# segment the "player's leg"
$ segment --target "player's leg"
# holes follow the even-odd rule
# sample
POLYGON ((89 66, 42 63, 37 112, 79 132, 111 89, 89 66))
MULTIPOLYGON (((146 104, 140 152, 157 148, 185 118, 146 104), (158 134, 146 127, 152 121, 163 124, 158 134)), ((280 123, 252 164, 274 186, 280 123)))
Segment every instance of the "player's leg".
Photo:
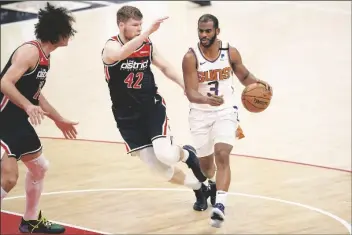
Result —
POLYGON ((156 173, 162 177, 167 181, 171 183, 179 185, 183 185, 194 190, 200 189, 202 184, 197 180, 193 174, 187 174, 183 171, 177 167, 167 165, 161 162, 156 156, 153 147, 148 147, 138 151, 138 155, 141 160, 151 169, 153 173, 156 173))
MULTIPOLYGON (((173 144, 169 141, 167 137, 169 134, 168 119, 166 115, 166 106, 164 100, 158 95, 156 98, 158 101, 152 109, 151 114, 148 119, 150 136, 152 140, 154 151, 157 158, 166 165, 172 166, 181 161, 187 164, 199 182, 204 182, 206 179, 200 168, 199 161, 195 150, 192 146, 188 145, 181 147, 175 144, 173 144)), ((207 191, 207 187, 203 184, 201 184, 201 187, 192 189, 196 196, 197 200, 194 204, 193 209, 199 211, 206 210, 208 206, 206 200, 207 191)))
POLYGON ((116 125, 121 136, 123 138, 127 153, 133 155, 137 155, 139 150, 152 146, 152 144, 148 134, 148 132, 145 126, 145 121, 141 111, 134 108, 124 107, 120 107, 118 110, 113 107, 112 109, 113 113, 116 123, 116 125))
POLYGON ((150 107, 149 114, 146 121, 147 121, 149 130, 149 135, 152 141, 155 154, 158 159, 162 162, 167 165, 173 165, 180 161, 184 162, 191 169, 195 176, 200 182, 204 182, 206 178, 201 171, 198 158, 197 157, 195 149, 191 145, 186 145, 182 147, 171 143, 168 139, 164 138, 168 136, 169 127, 168 120, 166 113, 166 105, 164 99, 160 95, 156 95, 156 104, 150 107))
POLYGON ((1 201, 5 198, 10 191, 14 188, 17 182, 18 178, 18 167, 17 160, 15 155, 11 150, 9 146, 6 142, 10 143, 5 139, 5 141, 3 136, 2 135, 1 146, 1 153, 0 151, 1 157, 1 201))
POLYGON ((42 215, 38 207, 43 188, 46 173, 48 169, 49 163, 42 152, 42 145, 35 131, 31 125, 28 123, 21 130, 23 134, 21 137, 21 159, 27 168, 25 179, 26 203, 26 209, 19 228, 22 233, 40 233, 55 234, 62 233, 66 230, 63 226, 49 222, 42 215))
MULTIPOLYGON (((208 190, 205 184, 201 183, 205 181, 206 177, 202 173, 198 162, 196 160, 191 164, 196 163, 197 168, 195 169, 190 163, 189 165, 189 160, 193 161, 193 157, 197 159, 197 156, 192 152, 193 155, 189 154, 189 156, 185 162, 192 171, 193 175, 186 175, 180 170, 175 169, 175 175, 173 180, 170 181, 175 182, 184 182, 185 185, 189 185, 193 184, 193 177, 198 183, 194 185, 197 187, 191 187, 195 194, 197 200, 194 204, 193 209, 197 211, 202 211, 208 209, 207 201, 206 201, 208 194, 208 190), (199 177, 200 175, 204 180, 201 181, 197 178, 197 172, 199 177), (177 177, 180 179, 178 181, 177 177)), ((181 154, 176 152, 182 150, 179 146, 173 145, 171 143, 166 137, 159 137, 153 141, 153 149, 155 153, 156 157, 160 162, 166 158, 168 159, 172 158, 177 160, 181 154)), ((168 166, 173 168, 177 161, 174 162, 168 161, 162 163, 168 166)), ((184 160, 180 159, 184 162, 184 160)))
MULTIPOLYGON (((204 174, 208 179, 208 191, 211 205, 214 206, 216 201, 216 190, 217 192, 215 180, 216 178, 216 167, 214 155, 213 153, 209 154, 204 154, 207 156, 201 157, 203 156, 199 155, 199 158, 201 169, 204 174)), ((199 150, 200 152, 203 150, 199 150)))
POLYGON ((214 145, 213 140, 210 135, 210 133, 213 127, 213 123, 215 122, 216 116, 213 112, 208 112, 199 110, 191 109, 189 116, 189 121, 190 131, 193 141, 195 147, 199 158, 201 169, 204 174, 208 179, 209 186, 208 188, 206 197, 210 197, 210 201, 213 206, 215 203, 216 192, 215 177, 216 168, 213 155, 214 149, 214 145))
POLYGON ((218 112, 218 120, 214 124, 212 132, 213 139, 215 144, 214 148, 215 160, 217 168, 216 179, 216 202, 212 211, 211 218, 211 222, 212 226, 216 227, 220 227, 225 219, 225 210, 227 194, 230 185, 231 179, 230 156, 231 152, 233 148, 233 143, 236 139, 237 119, 237 114, 234 109, 230 108, 218 112))

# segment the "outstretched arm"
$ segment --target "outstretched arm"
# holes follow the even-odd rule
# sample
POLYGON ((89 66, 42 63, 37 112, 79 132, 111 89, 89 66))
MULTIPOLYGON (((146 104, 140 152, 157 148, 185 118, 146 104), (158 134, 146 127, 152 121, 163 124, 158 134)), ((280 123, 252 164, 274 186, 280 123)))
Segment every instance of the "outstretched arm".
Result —
POLYGON ((155 47, 154 45, 153 47, 153 61, 152 61, 155 66, 158 67, 165 76, 176 83, 184 90, 184 83, 181 76, 177 73, 171 64, 165 59, 162 56, 155 47))
POLYGON ((168 19, 168 17, 164 17, 157 20, 144 32, 138 36, 129 41, 125 44, 122 47, 118 42, 114 41, 110 41, 106 43, 103 53, 102 57, 104 62, 109 64, 118 61, 123 60, 133 53, 138 47, 142 45, 143 41, 147 39, 152 33, 159 29, 160 25, 164 20, 168 19))
POLYGON ((123 60, 133 53, 138 47, 142 45, 143 41, 147 39, 149 35, 148 31, 147 31, 142 34, 136 37, 122 46, 121 46, 119 42, 115 41, 108 41, 105 46, 102 57, 104 62, 108 64, 114 63, 114 62, 118 61, 123 60))

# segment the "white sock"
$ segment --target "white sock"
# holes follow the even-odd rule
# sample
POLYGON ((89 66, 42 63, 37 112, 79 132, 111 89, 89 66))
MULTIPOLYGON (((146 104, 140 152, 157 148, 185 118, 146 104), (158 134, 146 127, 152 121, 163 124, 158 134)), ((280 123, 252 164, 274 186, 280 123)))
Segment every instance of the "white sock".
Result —
POLYGON ((216 193, 216 203, 220 203, 224 205, 225 207, 227 195, 227 192, 219 190, 216 193))
POLYGON ((182 150, 184 154, 184 158, 183 156, 182 162, 186 162, 189 156, 189 152, 187 150, 183 149, 182 150))
POLYGON ((27 172, 25 181, 26 199, 26 210, 23 218, 26 220, 36 220, 38 217, 38 207, 39 201, 43 188, 43 180, 38 181, 34 181, 32 173, 28 172, 27 172))
POLYGON ((2 200, 3 199, 7 196, 7 192, 1 187, 1 202, 2 200))
POLYGON ((193 174, 188 173, 188 175, 187 173, 184 181, 184 185, 194 190, 197 190, 201 188, 201 182, 198 181, 193 174))

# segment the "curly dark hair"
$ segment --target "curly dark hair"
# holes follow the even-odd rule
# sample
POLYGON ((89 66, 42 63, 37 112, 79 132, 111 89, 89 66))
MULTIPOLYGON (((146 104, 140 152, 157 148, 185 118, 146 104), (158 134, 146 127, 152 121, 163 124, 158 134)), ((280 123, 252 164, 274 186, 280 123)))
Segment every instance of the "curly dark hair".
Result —
POLYGON ((74 18, 68 10, 68 9, 61 7, 56 7, 48 3, 44 9, 40 9, 38 13, 38 22, 35 26, 35 32, 36 38, 44 42, 49 42, 53 44, 58 43, 61 37, 65 38, 73 36, 77 31, 72 28, 72 23, 76 21, 74 18))

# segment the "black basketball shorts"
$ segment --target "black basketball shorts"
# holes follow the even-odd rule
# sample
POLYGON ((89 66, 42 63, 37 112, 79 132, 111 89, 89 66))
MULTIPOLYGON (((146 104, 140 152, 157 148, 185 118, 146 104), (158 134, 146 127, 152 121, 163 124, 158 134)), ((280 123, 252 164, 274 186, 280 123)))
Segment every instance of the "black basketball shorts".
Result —
POLYGON ((172 140, 170 129, 168 122, 168 118, 166 112, 166 105, 164 99, 159 95, 155 95, 155 103, 148 106, 147 110, 145 107, 142 109, 134 107, 126 107, 122 109, 117 110, 113 108, 113 112, 117 126, 121 135, 125 142, 127 153, 131 153, 135 151, 140 150, 144 148, 152 146, 152 141, 158 138, 163 138, 168 137, 172 140))
POLYGON ((6 152, 9 157, 13 157, 19 160, 25 155, 30 154, 36 153, 42 150, 42 146, 38 136, 34 129, 27 119, 16 121, 12 121, 11 124, 5 122, 1 123, 0 135, 1 141, 1 159, 3 156, 3 152, 6 152))

